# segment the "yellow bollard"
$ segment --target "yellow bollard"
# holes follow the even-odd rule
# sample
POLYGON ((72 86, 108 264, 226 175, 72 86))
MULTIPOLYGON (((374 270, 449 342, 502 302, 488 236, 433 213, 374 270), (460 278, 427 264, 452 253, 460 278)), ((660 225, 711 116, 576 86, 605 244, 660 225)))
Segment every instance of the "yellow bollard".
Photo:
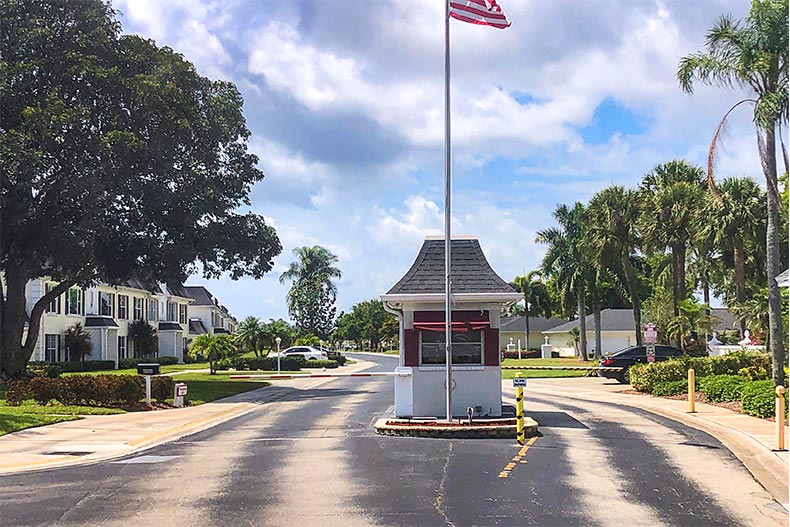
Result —
POLYGON ((785 437, 784 433, 785 423, 785 398, 784 396, 785 390, 784 386, 777 386, 775 390, 776 395, 775 416, 775 428, 776 450, 785 450, 785 437))
POLYGON ((695 413, 695 373, 693 369, 688 369, 688 413, 695 413))
MULTIPOLYGON (((516 408, 517 430, 517 441, 519 445, 525 445, 524 421, 523 398, 523 386, 516 386, 516 408)), ((523 372, 517 372, 514 377, 519 378, 523 377, 523 372)))

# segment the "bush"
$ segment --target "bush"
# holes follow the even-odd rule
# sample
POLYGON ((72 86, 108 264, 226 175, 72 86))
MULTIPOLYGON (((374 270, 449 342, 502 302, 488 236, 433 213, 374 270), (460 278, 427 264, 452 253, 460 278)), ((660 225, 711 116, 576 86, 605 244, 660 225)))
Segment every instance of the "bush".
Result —
POLYGON ((55 378, 60 376, 63 371, 61 367, 56 364, 32 362, 27 364, 26 371, 28 377, 44 377, 55 378))
POLYGON ((113 395, 116 401, 126 404, 133 404, 139 402, 145 395, 145 387, 143 377, 135 375, 111 375, 110 377, 115 377, 117 381, 116 385, 112 387, 113 395))
POLYGON ((322 368, 331 369, 338 368, 338 363, 334 360, 309 360, 305 362, 303 367, 308 368, 322 368))
POLYGON ((29 397, 27 385, 24 381, 18 380, 10 382, 7 387, 4 396, 7 404, 13 406, 17 406, 29 397))
POLYGON ((660 382, 677 381, 686 379, 688 369, 693 368, 698 378, 713 375, 736 375, 740 369, 755 366, 766 366, 770 370, 771 359, 769 354, 760 352, 735 352, 723 356, 711 357, 685 357, 649 364, 638 364, 631 367, 630 374, 631 386, 640 391, 651 393, 654 385, 660 382))
MULTIPOLYGON (((248 370, 254 370, 277 371, 277 357, 243 357, 237 356, 219 360, 216 364, 217 370, 223 370, 234 369, 239 371, 248 370)), ((283 371, 297 371, 306 366, 306 360, 302 357, 284 357, 280 359, 280 369, 283 371)))
POLYGON ((62 378, 66 384, 66 389, 64 393, 64 404, 85 405, 89 405, 97 400, 97 384, 93 376, 75 375, 62 378))
POLYGON ((173 396, 175 382, 171 376, 156 376, 152 378, 151 389, 152 398, 159 402, 163 402, 167 399, 173 396))
POLYGON ((339 353, 337 354, 332 355, 330 360, 337 362, 338 366, 343 366, 346 364, 347 358, 339 353))
POLYGON ((112 360, 90 360, 88 361, 62 362, 53 363, 39 362, 32 362, 28 364, 29 367, 40 368, 40 367, 47 368, 47 367, 51 368, 55 367, 60 368, 60 372, 84 372, 91 371, 110 370, 115 368, 115 362, 112 360))
POLYGON ((64 385, 61 378, 35 377, 29 381, 27 388, 31 398, 41 405, 45 405, 54 400, 63 401, 64 385))
POLYGON ((713 376, 704 377, 699 380, 699 390, 705 393, 707 401, 714 402, 727 402, 738 401, 741 397, 741 389, 745 383, 749 382, 749 379, 738 375, 715 375, 713 376))
POLYGON ((651 394, 655 396, 672 396, 684 394, 688 392, 688 384, 687 380, 680 380, 678 381, 668 381, 656 383, 653 387, 651 394))
POLYGON ((738 374, 753 381, 760 380, 765 380, 769 378, 770 374, 768 370, 765 366, 761 365, 754 365, 749 367, 741 368, 738 372, 738 374))
MULTIPOLYGON (((751 415, 762 418, 767 418, 775 415, 775 388, 772 380, 749 381, 743 385, 741 392, 742 412, 751 415)), ((786 415, 788 408, 787 401, 789 393, 785 392, 785 409, 786 415)))
POLYGON ((135 358, 127 358, 119 360, 119 369, 131 369, 136 368, 139 363, 157 363, 161 365, 170 365, 178 363, 178 357, 167 356, 165 357, 135 358))
MULTIPOLYGON (((540 358, 541 354, 540 350, 522 350, 521 355, 521 359, 528 358, 540 358)), ((518 351, 504 351, 503 353, 504 359, 519 359, 519 355, 518 351)))

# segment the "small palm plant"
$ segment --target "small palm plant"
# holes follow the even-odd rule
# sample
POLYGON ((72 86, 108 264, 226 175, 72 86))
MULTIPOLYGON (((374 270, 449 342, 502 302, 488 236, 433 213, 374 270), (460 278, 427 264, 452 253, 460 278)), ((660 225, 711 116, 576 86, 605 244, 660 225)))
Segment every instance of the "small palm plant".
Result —
POLYGON ((236 353, 237 349, 234 336, 228 335, 218 335, 204 334, 195 338, 190 347, 189 352, 196 361, 203 360, 209 362, 210 370, 210 374, 216 374, 216 363, 221 360, 232 356, 236 353))
POLYGON ((77 323, 65 331, 64 340, 64 344, 68 354, 69 361, 75 362, 78 361, 83 361, 86 355, 91 355, 92 347, 90 336, 83 327, 81 323, 77 323))

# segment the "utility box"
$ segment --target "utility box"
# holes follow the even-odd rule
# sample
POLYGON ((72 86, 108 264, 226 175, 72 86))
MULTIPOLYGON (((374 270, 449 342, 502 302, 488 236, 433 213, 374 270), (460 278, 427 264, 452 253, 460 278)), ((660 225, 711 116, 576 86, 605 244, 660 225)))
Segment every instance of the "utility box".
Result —
POLYGON ((174 387, 174 406, 180 408, 184 406, 184 397, 187 395, 188 391, 187 385, 184 383, 176 383, 174 387))
MULTIPOLYGON (((451 289, 452 301, 451 324, 452 346, 452 415, 466 417, 468 407, 480 408, 480 416, 500 416, 502 404, 501 368, 499 342, 500 308, 516 302, 523 297, 494 272, 484 255, 476 237, 453 237, 451 244, 451 289)), ((411 377, 395 378, 395 409, 397 417, 446 417, 446 393, 445 252, 444 237, 429 236, 425 241, 411 268, 381 299, 388 311, 398 315, 400 324, 400 366, 412 369, 411 377)))

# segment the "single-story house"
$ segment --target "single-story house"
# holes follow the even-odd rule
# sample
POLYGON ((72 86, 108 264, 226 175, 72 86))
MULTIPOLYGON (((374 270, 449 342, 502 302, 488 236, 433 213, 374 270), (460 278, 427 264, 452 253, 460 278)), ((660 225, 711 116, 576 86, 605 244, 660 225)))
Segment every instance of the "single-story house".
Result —
POLYGON ((525 316, 519 316, 517 317, 502 317, 500 324, 500 349, 504 351, 511 340, 517 348, 520 340, 521 350, 530 349, 539 350, 541 345, 544 344, 544 337, 543 332, 563 324, 568 320, 557 317, 546 318, 542 317, 530 317, 529 322, 529 343, 527 347, 525 344, 525 316))
MULTIPOLYGON (((610 308, 601 311, 602 354, 614 352, 635 345, 637 341, 634 326, 633 313, 631 309, 616 309, 610 308)), ((543 331, 543 335, 549 337, 549 343, 552 347, 552 351, 558 352, 562 356, 575 356, 576 352, 571 342, 571 330, 579 325, 579 320, 577 319, 543 331)), ((712 308, 712 315, 719 319, 718 325, 714 326, 713 331, 735 330, 737 323, 735 316, 725 308, 712 308)), ((586 316, 587 340, 587 348, 588 354, 593 354, 595 345, 595 327, 593 313, 586 316)))

